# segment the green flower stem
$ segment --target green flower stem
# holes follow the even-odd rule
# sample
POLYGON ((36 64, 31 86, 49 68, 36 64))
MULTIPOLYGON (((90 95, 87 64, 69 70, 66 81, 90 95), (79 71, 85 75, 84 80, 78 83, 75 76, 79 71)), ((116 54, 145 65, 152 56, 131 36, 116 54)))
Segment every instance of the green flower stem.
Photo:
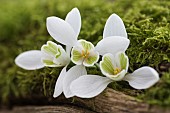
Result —
POLYGON ((100 67, 98 63, 93 64, 95 65, 98 70, 100 70, 100 67))

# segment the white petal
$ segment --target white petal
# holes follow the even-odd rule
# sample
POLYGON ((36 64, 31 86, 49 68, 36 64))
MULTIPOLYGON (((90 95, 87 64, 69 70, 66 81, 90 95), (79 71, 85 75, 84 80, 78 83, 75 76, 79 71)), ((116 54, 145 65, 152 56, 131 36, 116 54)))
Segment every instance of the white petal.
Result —
POLYGON ((109 37, 112 36, 121 36, 127 38, 127 34, 124 24, 122 20, 118 15, 114 14, 112 14, 108 19, 105 25, 103 34, 103 38, 109 37))
POLYGON ((129 39, 123 37, 117 36, 113 36, 111 37, 105 38, 98 42, 97 46, 96 44, 96 49, 99 53, 101 55, 105 55, 103 54, 109 53, 113 54, 113 55, 120 51, 123 52, 125 52, 128 47, 130 42, 129 39))
POLYGON ((65 66, 60 73, 60 74, 56 82, 53 96, 55 98, 59 96, 63 91, 63 80, 66 74, 66 70, 67 66, 65 66))
POLYGON ((73 46, 77 41, 77 38, 75 33, 72 27, 65 21, 57 17, 48 17, 47 20, 47 29, 50 35, 57 41, 65 45, 73 46))
POLYGON ((96 96, 102 92, 112 80, 106 77, 102 77, 97 75, 84 75, 82 76, 77 79, 73 81, 70 87, 70 88, 74 95, 75 95, 82 98, 91 98, 96 96))
POLYGON ((159 81, 159 75, 153 68, 145 66, 145 67, 140 68, 136 70, 131 74, 126 75, 124 79, 124 80, 129 82, 130 86, 131 86, 136 89, 145 89, 150 87, 155 84, 155 83, 159 81))
POLYGON ((72 47, 70 46, 66 46, 66 52, 70 58, 70 56, 72 47))
POLYGON ((79 10, 77 8, 73 8, 67 15, 65 21, 69 23, 71 25, 75 32, 76 36, 77 38, 78 36, 80 31, 81 25, 81 16, 79 10))
POLYGON ((63 91, 66 98, 70 98, 70 97, 74 96, 70 89, 70 85, 72 82, 74 80, 83 75, 86 75, 87 73, 87 72, 84 66, 80 65, 77 65, 68 70, 68 72, 67 72, 65 77, 63 81, 63 91))
POLYGON ((41 61, 42 54, 41 51, 37 50, 29 50, 31 51, 27 51, 22 53, 16 57, 15 61, 16 65, 17 65, 22 68, 26 70, 32 70, 39 69, 44 67, 44 65, 41 61))

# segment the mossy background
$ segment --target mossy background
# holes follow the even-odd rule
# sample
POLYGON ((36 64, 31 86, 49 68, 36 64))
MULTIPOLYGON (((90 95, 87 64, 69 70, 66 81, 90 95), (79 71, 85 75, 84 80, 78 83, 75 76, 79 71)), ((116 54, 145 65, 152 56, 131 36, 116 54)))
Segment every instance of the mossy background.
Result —
MULTIPOLYGON (((15 65, 14 60, 16 56, 25 51, 29 50, 38 49, 49 40, 53 40, 48 33, 46 29, 46 18, 49 16, 57 16, 64 19, 66 15, 72 8, 77 7, 80 11, 82 18, 82 26, 79 39, 83 38, 92 42, 95 44, 102 39, 102 36, 104 25, 107 19, 112 13, 116 13, 123 19, 128 33, 128 37, 130 40, 130 46, 126 52, 130 60, 129 73, 142 66, 152 66, 160 72, 159 67, 163 61, 170 62, 170 0, 99 0, 35 0, 0 0, 0 62, 0 105, 9 104, 11 99, 29 97, 36 95, 43 96, 50 98, 52 97, 54 86, 61 68, 44 68, 40 70, 30 71, 23 70, 15 65)), ((108 85, 116 90, 119 90, 143 100, 151 104, 157 104, 157 105, 170 107, 170 71, 160 73, 161 80, 155 85, 152 88, 144 90, 134 90, 125 82, 116 82, 108 85)), ((100 71, 95 68, 93 69, 88 69, 88 73, 100 74, 100 71)))

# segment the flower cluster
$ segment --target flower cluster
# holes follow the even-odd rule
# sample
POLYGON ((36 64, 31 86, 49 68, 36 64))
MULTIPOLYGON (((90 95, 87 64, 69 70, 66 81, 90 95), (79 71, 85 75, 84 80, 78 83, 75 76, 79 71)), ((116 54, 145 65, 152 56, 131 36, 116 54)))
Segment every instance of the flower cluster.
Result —
POLYGON ((63 67, 57 80, 54 91, 53 97, 57 97, 63 92, 66 98, 76 96, 84 98, 91 98, 99 94, 106 88, 108 84, 114 81, 119 81, 123 80, 129 82, 130 86, 136 89, 145 89, 150 87, 156 83, 160 79, 158 74, 152 67, 145 66, 136 70, 132 73, 128 73, 129 61, 128 57, 125 52, 129 45, 130 41, 128 38, 126 30, 124 24, 122 20, 118 15, 114 14, 111 15, 106 22, 103 33, 103 39, 97 43, 95 47, 91 42, 81 39, 79 40, 77 39, 81 28, 81 18, 79 10, 76 7, 69 12, 64 20, 57 17, 52 16, 47 18, 46 26, 49 33, 55 40, 65 46, 66 51, 62 46, 51 41, 49 41, 41 47, 41 50, 32 50, 21 53, 20 55, 16 57, 15 62, 18 66, 24 69, 28 70, 32 70, 39 69, 45 67, 63 67), (89 67, 95 65, 95 64, 99 65, 101 71, 104 77, 98 75, 94 75, 88 74, 85 67, 89 67), (68 70, 66 69, 69 64, 71 60, 75 65, 68 70), (99 61, 99 57, 103 57, 101 61, 99 61))

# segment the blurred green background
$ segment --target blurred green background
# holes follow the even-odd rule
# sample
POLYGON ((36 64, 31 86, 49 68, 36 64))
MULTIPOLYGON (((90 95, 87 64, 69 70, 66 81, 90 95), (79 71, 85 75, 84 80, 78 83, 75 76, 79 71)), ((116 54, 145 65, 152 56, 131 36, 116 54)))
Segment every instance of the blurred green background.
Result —
MULTIPOLYGON (((129 87, 126 82, 115 82, 110 85, 113 89, 125 92, 127 94, 134 96, 151 104, 155 104, 163 106, 170 106, 170 72, 168 66, 166 66, 170 60, 170 0, 99 0, 28 0, 0 0, 0 71, 0 104, 10 104, 12 100, 36 96, 36 95, 51 98, 53 93, 55 82, 61 69, 62 68, 45 68, 40 70, 30 71, 23 70, 15 65, 14 62, 15 57, 21 53, 28 50, 38 49, 49 40, 53 40, 48 33, 46 29, 46 18, 49 16, 56 16, 64 19, 66 15, 72 8, 77 7, 80 11, 82 18, 82 26, 79 39, 83 38, 96 44, 102 37, 104 25, 108 17, 113 13, 118 14, 124 21, 130 41, 130 46, 127 51, 127 55, 129 56, 130 62, 129 73, 140 67, 146 65, 151 66, 156 69, 160 74, 161 80, 152 88, 145 90, 135 90, 129 87), (163 70, 159 69, 162 64, 166 68, 163 70)), ((95 74, 100 74, 99 70, 89 68, 87 72, 95 74)))

